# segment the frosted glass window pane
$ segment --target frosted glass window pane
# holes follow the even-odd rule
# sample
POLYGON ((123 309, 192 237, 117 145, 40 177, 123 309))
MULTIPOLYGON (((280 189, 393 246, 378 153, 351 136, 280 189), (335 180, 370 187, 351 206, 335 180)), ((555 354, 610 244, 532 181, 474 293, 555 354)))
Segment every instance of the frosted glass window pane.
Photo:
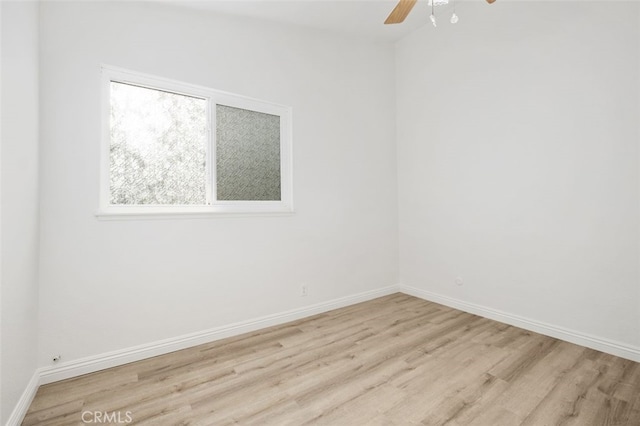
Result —
POLYGON ((207 100, 111 81, 110 90, 111 113, 110 172, 110 203, 116 205, 205 205, 206 199, 207 100))
POLYGON ((221 105, 216 105, 216 142, 217 200, 281 200, 280 159, 280 116, 273 115, 221 105))

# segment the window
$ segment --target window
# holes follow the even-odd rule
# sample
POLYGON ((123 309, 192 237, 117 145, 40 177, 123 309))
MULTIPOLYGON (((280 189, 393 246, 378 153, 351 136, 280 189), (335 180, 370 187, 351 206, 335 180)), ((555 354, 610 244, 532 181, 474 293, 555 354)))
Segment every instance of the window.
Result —
POLYGON ((287 107, 214 90, 103 66, 104 113, 100 213, 108 215, 142 215, 146 214, 292 212, 291 187, 291 109, 287 107))

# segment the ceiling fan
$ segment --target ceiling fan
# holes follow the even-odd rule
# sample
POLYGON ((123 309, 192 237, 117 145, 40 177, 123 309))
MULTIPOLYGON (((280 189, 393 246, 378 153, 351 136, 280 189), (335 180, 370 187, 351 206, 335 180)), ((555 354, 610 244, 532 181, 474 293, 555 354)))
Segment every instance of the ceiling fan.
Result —
MULTIPOLYGON (((403 22, 410 12, 414 6, 417 0, 400 0, 399 2, 385 21, 384 24, 394 24, 403 22)), ((485 0, 490 4, 494 3, 497 0, 485 0)))

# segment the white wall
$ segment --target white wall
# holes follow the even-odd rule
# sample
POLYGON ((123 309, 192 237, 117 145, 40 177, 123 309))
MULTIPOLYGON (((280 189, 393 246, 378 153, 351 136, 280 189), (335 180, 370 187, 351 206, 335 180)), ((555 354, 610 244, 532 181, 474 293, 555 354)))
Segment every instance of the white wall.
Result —
POLYGON ((1 130, 2 152, 0 167, 0 176, 2 201, 0 214, 2 231, 0 241, 2 248, 0 253, 1 331, 0 354, 2 377, 0 388, 0 424, 5 423, 37 367, 37 325, 38 291, 37 282, 38 260, 38 45, 38 5, 34 2, 1 2, 1 11, 1 130))
POLYGON ((393 46, 346 40, 326 33, 160 5, 118 2, 76 3, 50 2, 41 5, 42 196, 40 365, 49 365, 51 356, 59 353, 67 361, 296 308, 397 283, 397 232, 393 46), (293 106, 294 194, 297 213, 292 216, 130 221, 99 221, 94 215, 98 205, 98 174, 100 135, 100 63, 117 66, 293 106), (309 283, 309 297, 298 296, 300 283, 309 283))
POLYGON ((400 249, 400 282, 430 292, 633 346, 640 346, 639 273, 639 165, 638 156, 639 44, 638 4, 629 3, 567 2, 520 3, 498 2, 493 5, 460 3, 460 23, 453 27, 444 18, 437 29, 427 25, 398 43, 396 55, 400 249), (456 276, 464 278, 464 286, 453 285, 456 276))

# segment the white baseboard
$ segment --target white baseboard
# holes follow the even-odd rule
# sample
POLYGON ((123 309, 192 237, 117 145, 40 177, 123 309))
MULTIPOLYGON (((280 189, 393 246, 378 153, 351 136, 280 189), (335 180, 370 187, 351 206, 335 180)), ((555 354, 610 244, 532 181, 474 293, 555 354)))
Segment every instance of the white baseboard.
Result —
POLYGON ((69 378, 152 357, 203 344, 303 318, 398 292, 399 286, 391 286, 361 293, 288 311, 189 334, 98 355, 71 361, 54 366, 41 368, 37 373, 40 379, 40 384, 45 384, 69 378))
POLYGON ((395 285, 284 312, 159 341, 68 362, 51 367, 38 368, 34 374, 8 420, 6 426, 16 426, 21 423, 40 385, 49 383, 160 355, 233 336, 288 322, 395 293, 400 292, 467 312, 549 336, 635 361, 640 362, 640 348, 566 329, 449 297, 406 285, 395 285))
POLYGON ((39 383, 39 370, 36 370, 33 375, 22 394, 7 421, 6 426, 17 426, 21 424, 38 389, 39 383))
POLYGON ((400 285, 399 289, 403 293, 487 318, 535 332, 569 342, 635 361, 640 363, 640 348, 631 346, 618 342, 590 335, 508 313, 482 306, 406 285, 400 285))

